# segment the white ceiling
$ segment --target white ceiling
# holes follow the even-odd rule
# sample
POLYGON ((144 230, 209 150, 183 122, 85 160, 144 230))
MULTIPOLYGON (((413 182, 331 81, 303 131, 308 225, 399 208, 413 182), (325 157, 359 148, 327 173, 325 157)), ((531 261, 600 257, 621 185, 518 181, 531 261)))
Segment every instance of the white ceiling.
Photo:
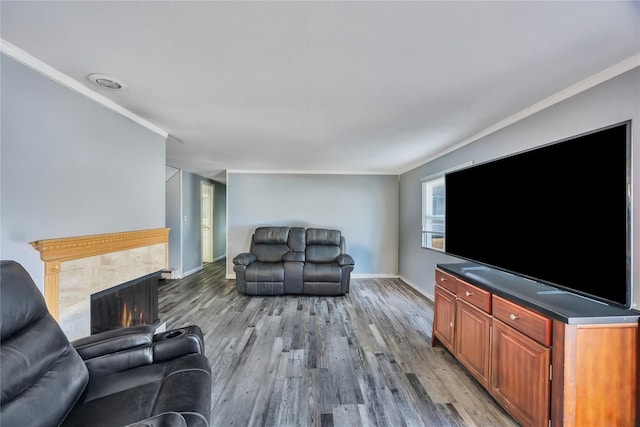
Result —
POLYGON ((218 180, 224 170, 241 170, 397 174, 409 170, 540 101, 611 66, 640 53, 640 2, 559 1, 543 2, 436 1, 410 2, 399 1, 317 2, 128 1, 118 2, 75 1, 22 2, 1 0, 1 38, 168 132, 167 164, 218 180), (130 88, 116 93, 96 86, 86 78, 91 72, 119 76, 130 88))

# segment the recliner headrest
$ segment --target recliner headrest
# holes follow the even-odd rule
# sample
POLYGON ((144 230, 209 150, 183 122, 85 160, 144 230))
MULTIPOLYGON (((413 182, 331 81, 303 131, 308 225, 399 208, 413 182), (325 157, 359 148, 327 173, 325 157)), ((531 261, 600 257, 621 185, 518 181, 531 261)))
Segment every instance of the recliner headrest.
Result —
POLYGON ((4 340, 33 322, 48 315, 48 310, 43 295, 34 284, 32 279, 25 269, 18 263, 14 261, 3 260, 0 263, 1 272, 0 277, 2 296, 0 299, 0 313, 2 313, 2 320, 0 330, 1 339, 4 340), (15 301, 20 301, 20 304, 16 304, 15 301))

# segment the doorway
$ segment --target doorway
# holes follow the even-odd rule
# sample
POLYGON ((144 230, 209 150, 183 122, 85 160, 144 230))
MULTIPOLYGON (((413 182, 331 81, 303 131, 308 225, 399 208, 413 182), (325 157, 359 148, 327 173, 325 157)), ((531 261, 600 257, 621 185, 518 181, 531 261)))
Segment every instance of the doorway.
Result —
POLYGON ((208 263, 213 262, 214 256, 213 243, 214 245, 214 204, 215 186, 212 184, 201 180, 201 207, 202 229, 202 263, 208 263))

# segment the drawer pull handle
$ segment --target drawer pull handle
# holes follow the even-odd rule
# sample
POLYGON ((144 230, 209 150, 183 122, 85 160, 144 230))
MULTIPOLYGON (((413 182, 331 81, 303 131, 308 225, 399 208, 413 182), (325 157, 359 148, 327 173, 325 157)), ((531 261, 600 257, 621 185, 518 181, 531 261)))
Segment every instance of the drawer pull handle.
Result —
POLYGON ((440 281, 443 282, 446 280, 444 277, 440 277, 440 281))
POLYGON ((512 320, 516 320, 520 317, 514 314, 510 314, 509 317, 512 320))
POLYGON ((452 327, 454 327, 454 323, 452 322, 450 323, 450 327, 454 328, 452 327))
POLYGON ((473 293, 468 291, 466 291, 465 294, 468 298, 469 297, 473 295, 473 293))

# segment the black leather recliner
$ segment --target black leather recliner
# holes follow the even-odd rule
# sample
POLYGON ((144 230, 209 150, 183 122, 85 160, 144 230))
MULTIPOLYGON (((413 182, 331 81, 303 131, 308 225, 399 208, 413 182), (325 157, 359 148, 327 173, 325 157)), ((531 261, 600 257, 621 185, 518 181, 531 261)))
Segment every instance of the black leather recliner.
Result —
POLYGON ((150 426, 209 426, 211 395, 211 369, 208 359, 204 355, 204 344, 201 329, 195 325, 154 335, 152 326, 135 326, 106 332, 70 342, 48 311, 43 297, 31 278, 21 265, 13 261, 0 261, 0 304, 1 326, 0 374, 1 396, 0 423, 1 427, 76 426, 150 426))
POLYGON ((237 255, 233 260, 236 277, 236 286, 239 293, 254 295, 274 295, 293 294, 316 295, 343 295, 349 292, 350 282, 350 275, 354 268, 354 259, 346 253, 345 239, 339 230, 293 227, 258 227, 253 234, 249 252, 237 255))

